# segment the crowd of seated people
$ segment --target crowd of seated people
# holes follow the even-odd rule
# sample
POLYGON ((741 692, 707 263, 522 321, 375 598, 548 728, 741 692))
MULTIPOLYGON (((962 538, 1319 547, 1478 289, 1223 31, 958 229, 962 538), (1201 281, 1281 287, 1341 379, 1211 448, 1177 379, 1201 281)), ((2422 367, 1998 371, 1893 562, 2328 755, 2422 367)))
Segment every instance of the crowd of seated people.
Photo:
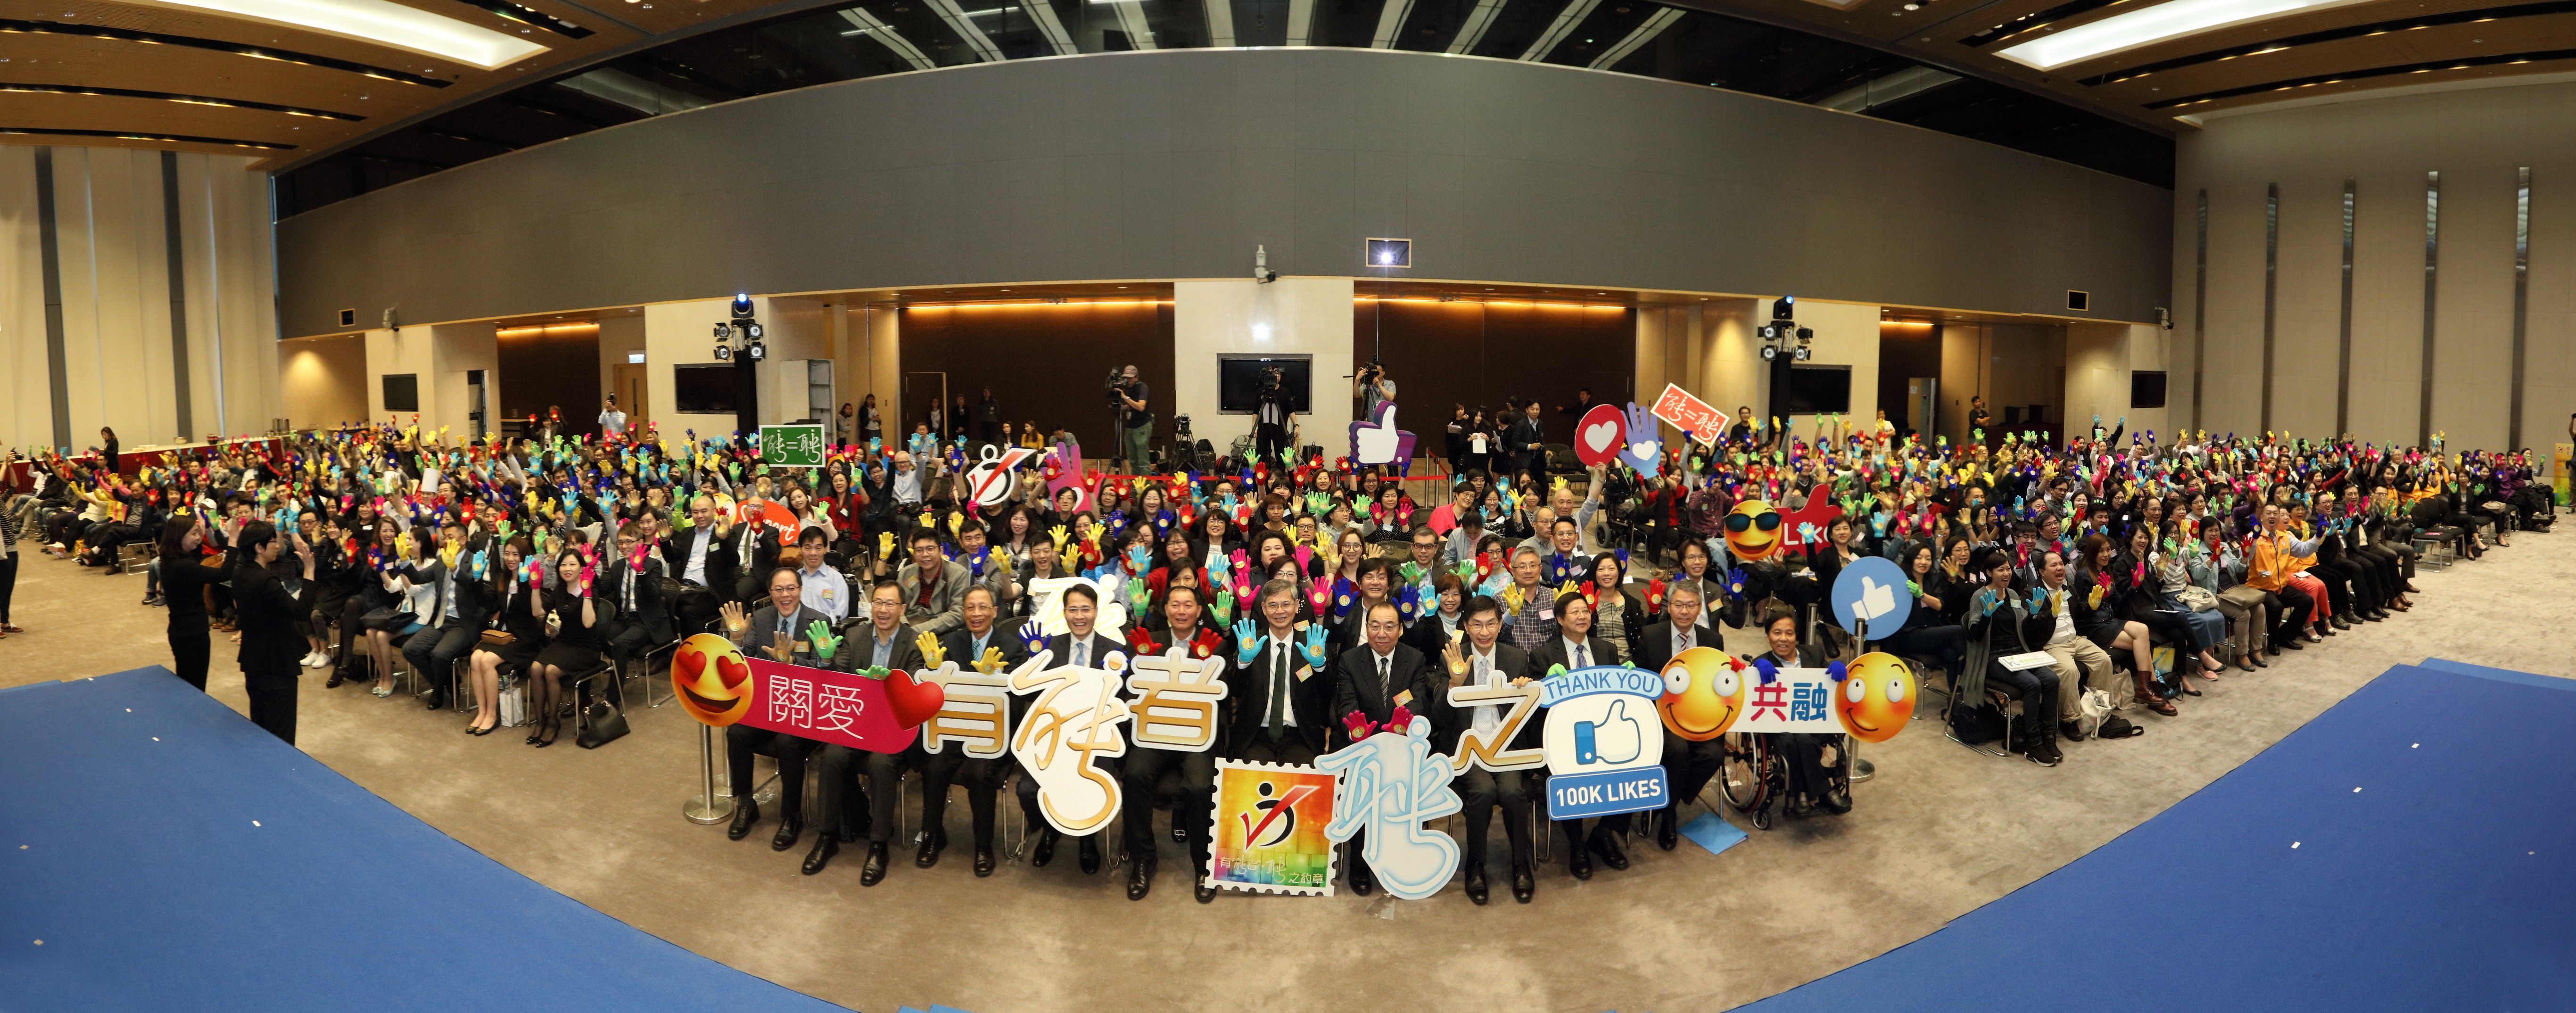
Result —
MULTIPOLYGON (((980 504, 966 479, 975 446, 928 436, 834 446, 821 469, 770 468, 736 436, 463 439, 395 424, 243 442, 113 470, 110 457, 38 455, 0 513, 11 581, 19 544, 116 575, 121 544, 158 538, 143 603, 172 609, 174 655, 182 615, 233 620, 227 589, 246 566, 270 567, 294 596, 306 667, 388 698, 411 671, 427 708, 466 711, 465 734, 491 733, 505 692, 525 699, 530 746, 549 746, 594 691, 610 705, 680 637, 712 631, 782 661, 859 671, 1049 648, 1058 661, 1176 647, 1223 659, 1230 692, 1215 755, 1301 764, 1345 741, 1347 716, 1384 723, 1398 706, 1431 719, 1441 749, 1498 719, 1495 707, 1450 708, 1449 687, 1523 682, 1590 665, 1660 665, 1737 629, 1748 659, 1809 666, 1885 649, 1949 675, 1952 724, 2044 765, 2062 762, 2061 741, 2136 735, 2150 714, 2171 719, 2229 666, 2253 673, 2314 642, 2411 608, 2419 542, 2475 559, 2556 512, 2529 455, 2194 434, 2168 441, 2099 426, 2066 445, 1982 431, 1957 446, 1824 419, 1811 434, 1752 421, 1713 445, 1682 441, 1647 460, 1556 471, 1536 442, 1533 402, 1466 467, 1427 480, 1313 454, 1151 475, 1057 475, 1058 459, 1032 460, 1008 498, 980 504), (1916 604, 1900 627, 1853 638, 1820 602, 1842 568, 1867 555, 1895 561, 1916 604), (1836 506, 1785 550, 1744 557, 1729 529, 1836 506), (264 522, 295 546, 270 564, 239 558, 233 543, 264 522), (1028 627, 1050 605, 1068 629, 1048 640, 1028 627), (1110 603, 1131 620, 1120 630, 1093 627, 1110 603), (2048 664, 2007 670, 1997 659, 2038 653, 2048 664), (2088 713, 2088 693, 2123 713, 2088 713)), ((975 874, 991 874, 996 801, 1018 767, 955 752, 871 755, 735 725, 726 738, 733 785, 749 782, 754 754, 774 756, 782 782, 773 849, 795 847, 811 815, 818 831, 802 869, 819 875, 844 843, 868 842, 862 884, 888 874, 901 776, 918 771, 935 790, 913 864, 932 867, 946 847, 946 786, 968 787, 975 874), (821 813, 801 812, 807 768, 823 778, 821 813)), ((1152 801, 1166 790, 1195 870, 1208 848, 1207 759, 1130 752, 1123 762, 1132 804, 1122 840, 1080 839, 1080 866, 1095 872, 1102 847, 1125 848, 1129 897, 1146 896, 1157 870, 1152 801)), ((1730 747, 1674 739, 1664 754, 1677 802, 1661 812, 1555 824, 1568 876, 1628 868, 1631 830, 1674 848, 1680 806, 1712 781, 1730 747)), ((1458 779, 1469 835, 1466 892, 1486 903, 1486 828, 1503 808, 1512 895, 1527 903, 1537 887, 1530 808, 1542 777, 1471 770, 1458 779)), ((1850 812, 1847 750, 1827 736, 1764 743, 1783 766, 1790 816, 1850 812)), ((1016 790, 1043 866, 1059 845, 1023 775, 1016 790)), ((744 794, 729 833, 743 839, 764 815, 744 794)), ((1351 888, 1372 893, 1372 873, 1352 860, 1351 888)))

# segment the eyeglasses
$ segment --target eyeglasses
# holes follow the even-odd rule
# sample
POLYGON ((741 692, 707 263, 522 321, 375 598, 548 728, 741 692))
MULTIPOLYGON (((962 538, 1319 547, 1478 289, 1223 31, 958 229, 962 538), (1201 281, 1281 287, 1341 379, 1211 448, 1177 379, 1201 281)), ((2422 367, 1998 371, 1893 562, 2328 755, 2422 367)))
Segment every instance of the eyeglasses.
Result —
POLYGON ((1729 531, 1742 532, 1754 527, 1766 532, 1777 529, 1781 523, 1781 516, 1775 512, 1766 512, 1756 515, 1730 514, 1725 521, 1725 526, 1729 531))

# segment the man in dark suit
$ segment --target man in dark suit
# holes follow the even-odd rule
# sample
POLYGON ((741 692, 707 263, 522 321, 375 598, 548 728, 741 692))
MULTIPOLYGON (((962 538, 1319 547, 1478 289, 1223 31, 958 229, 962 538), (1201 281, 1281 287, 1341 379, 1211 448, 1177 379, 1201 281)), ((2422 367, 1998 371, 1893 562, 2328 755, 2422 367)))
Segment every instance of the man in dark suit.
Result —
MULTIPOLYGON (((1516 901, 1528 904, 1534 890, 1530 806, 1536 771, 1492 771, 1473 765, 1454 779, 1453 786, 1461 798, 1467 829, 1465 856, 1466 892, 1476 905, 1488 903, 1486 875, 1487 835, 1495 804, 1501 802, 1511 855, 1512 889, 1516 901)), ((1528 655, 1501 638, 1501 606, 1490 597, 1477 596, 1463 606, 1464 643, 1451 644, 1442 654, 1448 687, 1525 685, 1533 678, 1528 655)), ((1441 751, 1455 756, 1459 739, 1471 728, 1492 742, 1509 710, 1505 705, 1488 705, 1452 710, 1441 751)), ((1501 747, 1525 747, 1536 742, 1536 734, 1526 728, 1509 743, 1496 743, 1501 747)))
MULTIPOLYGON (((235 546, 244 553, 241 566, 235 570, 233 598, 238 610, 238 628, 242 636, 237 660, 244 678, 252 722, 292 745, 295 736, 298 657, 307 646, 293 625, 301 610, 296 589, 271 566, 285 553, 287 543, 270 523, 252 522, 242 530, 235 546)), ((293 550, 300 559, 302 581, 312 581, 315 563, 309 547, 298 544, 293 550)))
POLYGON ((466 544, 463 525, 451 516, 436 528, 438 541, 431 554, 434 560, 419 576, 419 581, 437 588, 432 612, 420 618, 428 627, 413 636, 402 648, 404 657, 432 688, 426 704, 430 710, 440 709, 445 703, 445 687, 456 660, 464 657, 479 642, 480 631, 490 620, 489 604, 480 601, 481 596, 470 591, 471 581, 460 579, 462 570, 475 548, 466 544), (452 548, 459 554, 456 564, 446 563, 438 548, 452 548))
MULTIPOLYGON (((1122 762, 1124 837, 1130 860, 1129 900, 1141 900, 1148 894, 1158 861, 1152 818, 1160 780, 1165 771, 1177 771, 1177 792, 1172 803, 1172 830, 1188 842, 1192 870, 1206 869, 1212 832, 1215 743, 1208 751, 1192 752, 1164 749, 1136 742, 1135 731, 1145 718, 1141 705, 1127 727, 1130 747, 1122 762)), ((1162 626, 1138 643, 1139 650, 1167 651, 1177 648, 1214 666, 1212 677, 1222 686, 1226 668, 1214 653, 1200 653, 1209 644, 1222 651, 1222 639, 1201 627, 1201 596, 1196 585, 1170 587, 1164 597, 1162 626)), ((1201 904, 1212 901, 1215 890, 1193 874, 1194 891, 1201 904)), ((1216 713, 1210 733, 1222 727, 1222 714, 1216 713)))
POLYGON ((707 631, 721 602, 732 599, 739 563, 730 543, 731 524, 721 525, 711 496, 699 495, 692 499, 690 507, 691 527, 678 530, 662 540, 660 552, 685 587, 676 606, 682 631, 691 633, 707 631))
POLYGON ((724 536, 735 559, 743 565, 731 595, 735 600, 750 601, 759 597, 758 575, 768 573, 775 565, 783 545, 776 530, 757 520, 766 502, 756 493, 745 490, 744 502, 738 507, 744 520, 734 525, 724 536))
MULTIPOLYGON (((804 770, 808 756, 821 744, 816 741, 737 723, 725 729, 730 780, 737 793, 735 813, 728 830, 729 839, 741 840, 760 817, 757 804, 745 790, 751 785, 754 752, 766 745, 779 764, 781 824, 771 843, 774 851, 783 851, 793 846, 801 832, 804 770)), ((817 663, 809 633, 812 623, 825 617, 800 604, 800 582, 792 569, 779 569, 769 575, 769 601, 747 616, 739 603, 725 601, 718 611, 728 639, 749 656, 812 667, 817 663)))
MULTIPOLYGON (((1042 647, 1051 652, 1055 666, 1102 667, 1111 653, 1126 654, 1126 644, 1096 632, 1097 596, 1090 584, 1074 584, 1063 590, 1061 610, 1069 632, 1049 638, 1042 647)), ((1037 781, 1024 771, 1017 791, 1031 826, 1039 827, 1039 835, 1031 856, 1031 867, 1042 867, 1049 863, 1062 834, 1045 820, 1039 807, 1037 781)), ((1078 860, 1084 874, 1097 873, 1100 863, 1098 833, 1080 837, 1078 860)), ((1123 770, 1118 758, 1094 757, 1095 766, 1115 780, 1123 770)), ((1024 714, 1015 695, 1014 725, 1024 714)))
MULTIPOLYGON (((937 752, 927 753, 923 769, 924 825, 928 829, 915 860, 918 867, 932 867, 948 841, 943 822, 950 783, 961 781, 967 786, 973 826, 975 876, 988 878, 996 866, 993 848, 997 793, 1012 764, 1008 757, 968 758, 962 742, 944 741, 937 752)), ((963 626, 948 633, 941 644, 946 658, 963 669, 975 669, 980 659, 990 658, 999 664, 996 670, 1006 674, 1024 662, 1029 652, 1021 639, 997 625, 998 610, 992 588, 980 585, 969 589, 962 603, 963 626)), ((996 733, 1007 741, 1009 726, 1006 708, 996 733)))
MULTIPOLYGON (((1553 606, 1559 626, 1557 633, 1540 644, 1530 659, 1530 671, 1541 676, 1560 665, 1567 671, 1620 664, 1621 656, 1612 642, 1592 634, 1593 609, 1578 590, 1557 594, 1553 606)), ((1626 826, 1625 813, 1602 818, 1587 837, 1581 818, 1555 821, 1556 827, 1566 833, 1568 873, 1577 879, 1588 880, 1592 872, 1592 858, 1597 857, 1611 869, 1624 870, 1629 864, 1614 835, 1626 826)))
MULTIPOLYGON (((900 777, 906 765, 917 765, 926 758, 917 741, 900 753, 888 754, 865 751, 838 744, 826 745, 821 758, 823 830, 802 869, 809 875, 820 872, 838 848, 841 836, 864 832, 870 841, 861 876, 862 886, 874 886, 887 872, 891 840, 899 822, 896 809, 901 797, 900 777), (843 806, 843 795, 862 766, 874 795, 863 792, 857 805, 843 806), (864 822, 846 811, 865 807, 864 822)), ((850 671, 881 669, 913 672, 925 667, 920 634, 902 623, 903 607, 900 589, 888 579, 870 589, 869 622, 853 626, 835 657, 836 667, 850 671)))
POLYGON ((1282 579, 1265 583, 1260 593, 1261 622, 1267 637, 1248 663, 1238 649, 1234 656, 1236 665, 1228 677, 1232 715, 1226 739, 1232 759, 1309 766, 1327 746, 1333 680, 1317 677, 1305 653, 1298 620, 1306 608, 1294 581, 1282 579))
POLYGON ((613 604, 614 624, 608 645, 610 656, 621 662, 631 661, 654 648, 671 643, 674 638, 670 605, 665 601, 660 581, 665 573, 662 561, 649 551, 639 553, 642 524, 629 521, 619 527, 614 538, 615 551, 602 561, 600 586, 613 604))
MULTIPOLYGON (((1392 602, 1378 601, 1365 615, 1366 644, 1345 651, 1337 661, 1332 713, 1335 742, 1351 742, 1344 717, 1356 711, 1374 724, 1383 725, 1391 720, 1394 708, 1400 705, 1433 718, 1435 742, 1439 734, 1437 712, 1441 706, 1427 662, 1420 652, 1399 642, 1403 629, 1399 611, 1392 602)), ((1362 855, 1363 837, 1356 835, 1350 841, 1350 884, 1355 893, 1365 897, 1375 891, 1375 880, 1362 855)))
MULTIPOLYGON (((1696 798, 1723 766, 1723 744, 1718 738, 1697 743, 1672 733, 1664 736, 1663 763, 1671 789, 1671 803, 1651 816, 1657 845, 1665 851, 1677 847, 1679 808, 1684 801, 1696 798)), ((1703 603, 1697 586, 1685 583, 1668 588, 1664 604, 1666 620, 1647 627, 1640 636, 1635 664, 1642 670, 1659 672, 1682 651, 1702 645, 1724 650, 1715 635, 1702 639, 1697 623, 1703 603)))

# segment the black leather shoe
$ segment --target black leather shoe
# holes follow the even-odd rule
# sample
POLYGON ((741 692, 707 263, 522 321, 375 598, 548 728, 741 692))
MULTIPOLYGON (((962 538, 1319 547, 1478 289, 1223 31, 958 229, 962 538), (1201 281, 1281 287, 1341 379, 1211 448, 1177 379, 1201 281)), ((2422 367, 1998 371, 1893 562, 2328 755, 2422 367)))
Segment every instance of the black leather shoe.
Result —
POLYGON ((839 842, 837 834, 831 833, 820 834, 802 865, 802 874, 809 876, 816 875, 825 868, 828 862, 838 852, 839 842))
POLYGON ((792 847, 801 834, 801 817, 797 815, 787 815, 782 818, 782 822, 772 842, 773 851, 785 851, 792 847))
POLYGON ((1078 847, 1078 866, 1084 874, 1097 874, 1101 865, 1101 857, 1096 834, 1081 838, 1078 847))
POLYGON ((746 837, 760 816, 757 803, 748 798, 738 798, 732 820, 728 828, 727 835, 730 840, 740 840, 746 837))
POLYGON ((1588 880, 1592 874, 1591 858, 1586 848, 1569 842, 1566 861, 1568 873, 1578 880, 1588 880))
POLYGON ((335 667, 326 683, 325 688, 336 688, 347 682, 346 671, 335 667))
POLYGON ((1483 868, 1471 866, 1468 870, 1465 882, 1465 892, 1469 899, 1478 906, 1485 906, 1489 901, 1488 886, 1483 868))
POLYGON ((444 690, 433 690, 426 699, 426 709, 433 711, 443 709, 446 699, 444 690))
POLYGON ((1609 833, 1595 832, 1589 837, 1588 848, 1604 865, 1614 870, 1624 870, 1629 867, 1629 863, 1615 836, 1609 833))
POLYGON ((1040 831, 1037 841, 1031 855, 1030 863, 1033 868, 1047 866, 1054 855, 1054 850, 1060 838, 1060 832, 1050 827, 1044 827, 1040 831))
POLYGON ((1353 893, 1365 897, 1375 892, 1377 885, 1371 872, 1364 866, 1358 866, 1352 870, 1349 879, 1353 893))
POLYGON ((1192 855, 1191 876, 1194 899, 1201 904, 1211 903, 1216 896, 1217 888, 1208 878, 1209 856, 1203 850, 1192 855))
POLYGON ((869 846, 868 854, 863 864, 860 883, 864 887, 871 887, 882 881, 887 871, 888 865, 889 847, 887 842, 872 841, 869 846))
POLYGON ((992 874, 996 866, 995 855, 990 845, 979 845, 975 850, 973 863, 974 873, 978 878, 986 878, 992 874))
POLYGON ((1528 866, 1516 864, 1513 872, 1512 891, 1515 901, 1524 905, 1531 902, 1534 891, 1534 877, 1528 866))
POLYGON ((943 833, 934 831, 925 835, 917 851, 915 863, 918 868, 930 868, 936 865, 940 854, 947 843, 943 833))
POLYGON ((1834 815, 1846 815, 1852 810, 1852 803, 1847 789, 1838 787, 1830 789, 1817 801, 1821 809, 1834 815))
POLYGON ((1667 808, 1656 815, 1656 825, 1655 840, 1661 850, 1672 851, 1677 847, 1679 839, 1678 830, 1678 808, 1667 808))
POLYGON ((2294 639, 2286 642, 2280 646, 2290 650, 2303 650, 2305 645, 2301 640, 2294 639))
POLYGON ((1130 901, 1141 901, 1149 893, 1155 865, 1151 859, 1131 859, 1129 866, 1129 878, 1125 893, 1130 901))
POLYGON ((2352 628, 2350 621, 2342 615, 2336 615, 2330 619, 2330 626, 2335 630, 2348 630, 2352 628))

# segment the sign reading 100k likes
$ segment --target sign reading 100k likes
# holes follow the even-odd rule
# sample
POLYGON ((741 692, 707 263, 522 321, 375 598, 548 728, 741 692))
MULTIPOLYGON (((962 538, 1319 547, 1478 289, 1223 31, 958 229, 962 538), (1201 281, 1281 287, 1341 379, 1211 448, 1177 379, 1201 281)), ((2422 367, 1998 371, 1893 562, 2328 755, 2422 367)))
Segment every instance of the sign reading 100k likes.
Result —
POLYGON ((1669 802, 1667 778, 1661 763, 1663 731, 1656 704, 1666 691, 1665 681, 1656 671, 1604 666, 1569 671, 1540 680, 1541 705, 1547 708, 1542 745, 1550 775, 1546 783, 1549 819, 1579 819, 1661 808, 1669 802))
POLYGON ((827 450, 821 424, 761 425, 759 432, 760 459, 763 463, 776 467, 823 467, 827 450))

